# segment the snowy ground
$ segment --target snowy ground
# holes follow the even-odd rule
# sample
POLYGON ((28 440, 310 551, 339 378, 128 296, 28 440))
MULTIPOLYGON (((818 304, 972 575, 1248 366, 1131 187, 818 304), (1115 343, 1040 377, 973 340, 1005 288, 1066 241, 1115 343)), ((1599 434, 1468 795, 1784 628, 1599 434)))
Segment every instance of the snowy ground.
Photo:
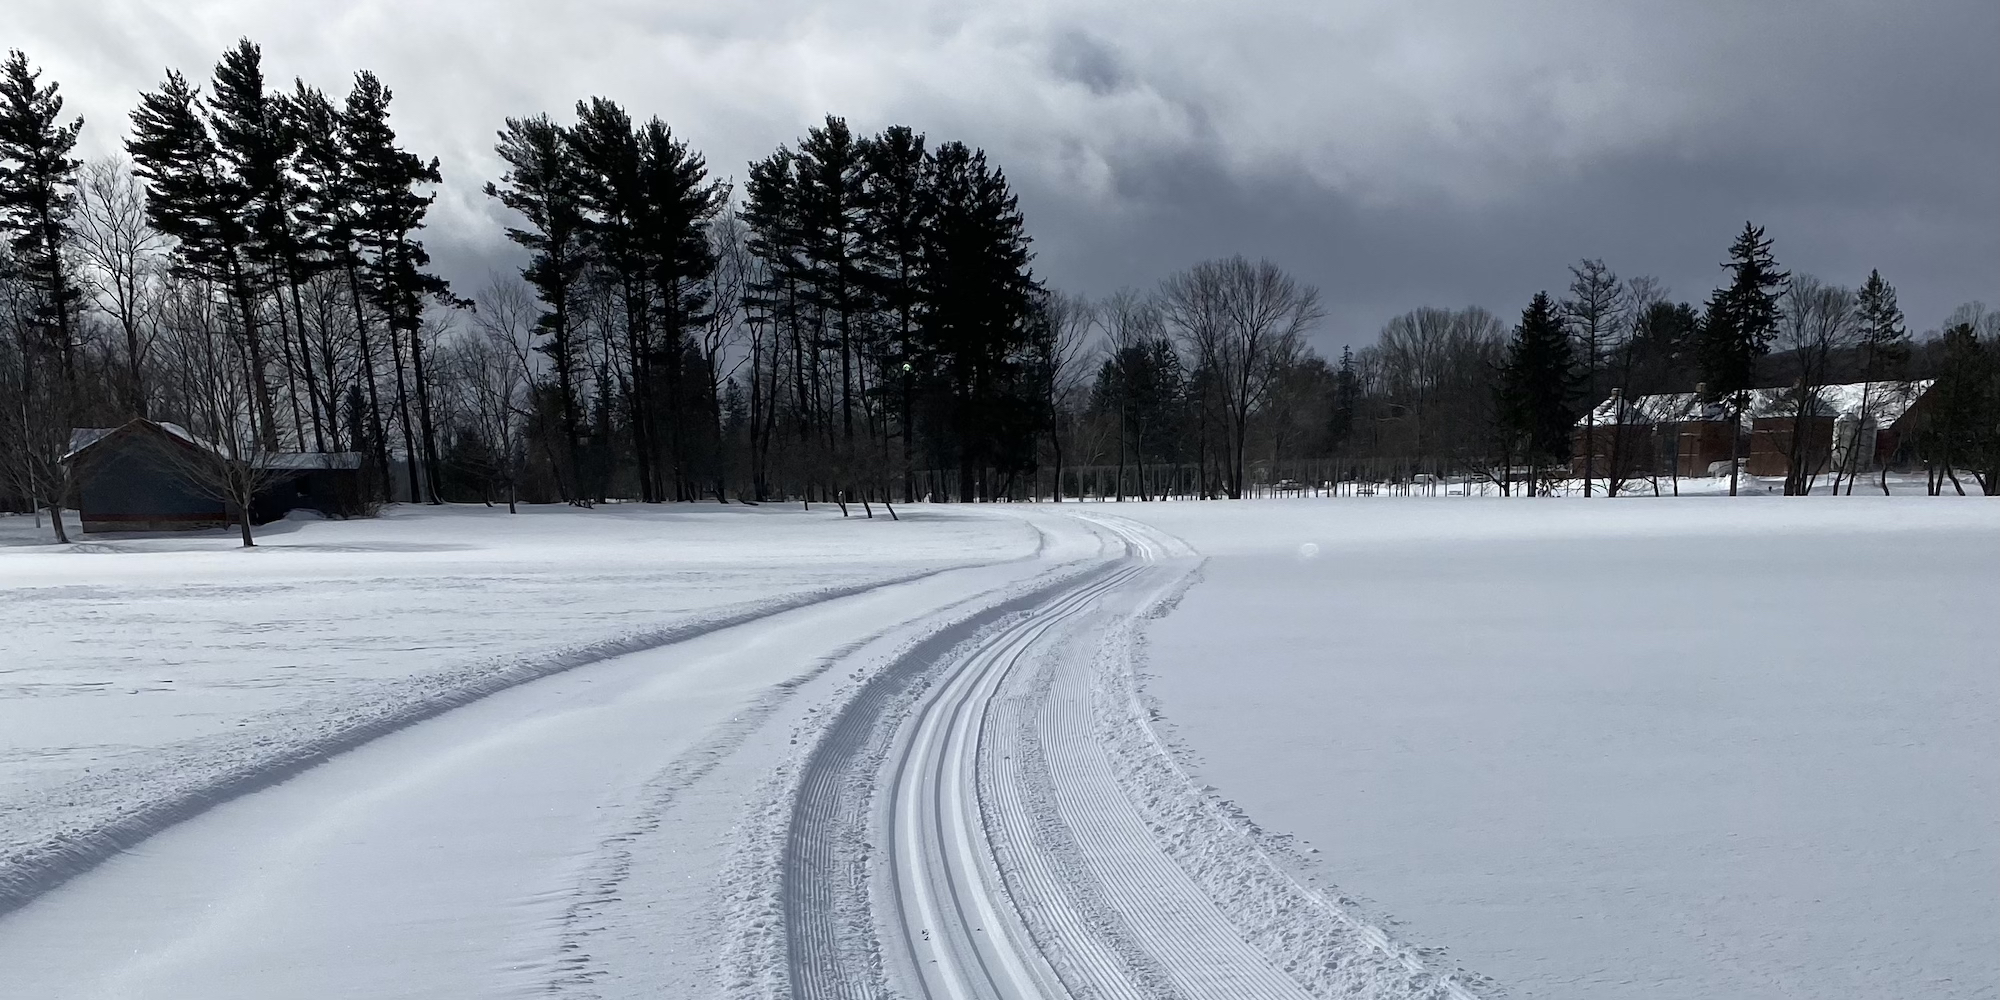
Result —
POLYGON ((26 517, 0 517, 0 904, 199 806, 271 777, 276 761, 311 759, 371 731, 434 712, 462 695, 619 651, 646 648, 707 627, 813 598, 945 568, 1031 555, 1040 537, 1020 521, 907 512, 902 522, 840 517, 835 508, 617 505, 582 511, 570 508, 402 508, 378 520, 285 522, 262 528, 257 549, 240 550, 231 534, 101 537, 58 548, 26 517))
POLYGON ((33 997, 395 996, 1127 998, 1131 1000, 1538 997, 1994 996, 2000 689, 2000 520, 1990 502, 1916 499, 1534 500, 1383 498, 910 508, 901 523, 768 507, 405 511, 376 522, 283 524, 251 553, 221 535, 30 545, 26 519, 0 520, 0 845, 0 984, 33 997))
POLYGON ((2000 509, 1986 500, 1855 498, 1625 501, 1354 498, 1108 507, 1182 537, 1207 556, 1200 583, 1150 631, 1148 688, 1199 774, 1266 828, 1298 836, 1311 873, 1364 898, 1403 937, 1495 979, 1514 996, 1560 998, 1996 997, 2000 983, 2000 591, 2000 509))
MULTIPOLYGON (((1280 490, 1268 484, 1253 484, 1249 493, 1256 498, 1319 496, 1368 497, 1502 497, 1501 484, 1484 478, 1431 479, 1420 481, 1359 483, 1345 480, 1335 489, 1331 483, 1321 483, 1318 488, 1290 486, 1280 490)), ((1714 497, 1730 495, 1730 480, 1726 475, 1706 476, 1639 478, 1622 481, 1618 495, 1625 497, 1714 497)), ((1842 480, 1840 494, 1857 497, 1928 496, 1928 477, 1920 473, 1866 474, 1851 484, 1842 480)), ((1785 477, 1743 475, 1737 479, 1737 496, 1771 496, 1784 494, 1785 477)), ((1958 474, 1955 483, 1949 478, 1940 483, 1941 496, 1979 496, 1979 485, 1970 475, 1958 474)), ((1582 497, 1585 485, 1581 477, 1553 482, 1554 496, 1582 497)), ((1811 496, 1835 495, 1830 477, 1820 476, 1809 484, 1811 496)), ((1590 482, 1592 497, 1605 497, 1610 484, 1601 475, 1590 482)), ((1520 483, 1509 488, 1518 491, 1520 483)))

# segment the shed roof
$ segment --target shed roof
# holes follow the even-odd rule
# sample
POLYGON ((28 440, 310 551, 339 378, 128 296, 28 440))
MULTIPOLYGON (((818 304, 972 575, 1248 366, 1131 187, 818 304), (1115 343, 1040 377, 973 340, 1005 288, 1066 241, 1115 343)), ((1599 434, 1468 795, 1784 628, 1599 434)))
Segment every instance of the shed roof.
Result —
MULTIPOLYGON (((108 428, 74 428, 63 461, 68 462, 116 435, 128 431, 155 430, 196 448, 218 455, 226 454, 223 449, 194 435, 183 427, 175 423, 136 418, 125 424, 108 428)), ((360 453, 348 452, 332 453, 310 452, 303 453, 267 452, 255 456, 252 460, 256 466, 271 469, 299 470, 328 469, 359 469, 364 458, 360 453)))
POLYGON ((96 446, 122 432, 140 429, 153 429, 171 436, 189 445, 220 454, 221 450, 212 444, 197 437, 179 425, 169 422, 136 418, 122 425, 106 428, 73 428, 68 450, 62 458, 64 462, 74 459, 81 453, 96 446))

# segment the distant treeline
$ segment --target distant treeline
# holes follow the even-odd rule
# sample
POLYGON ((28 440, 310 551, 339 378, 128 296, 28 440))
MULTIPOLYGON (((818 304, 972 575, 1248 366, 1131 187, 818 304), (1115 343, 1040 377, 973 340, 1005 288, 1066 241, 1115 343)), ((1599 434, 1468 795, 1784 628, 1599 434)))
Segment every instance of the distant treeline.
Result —
POLYGON ((1096 303, 1052 290, 1034 273, 1026 225, 1003 171, 978 148, 896 126, 858 136, 837 116, 748 166, 740 186, 713 177, 704 158, 657 118, 641 122, 603 97, 580 101, 561 122, 545 113, 506 120, 495 147, 506 168, 484 188, 507 213, 528 265, 474 289, 453 289, 435 273, 421 238, 441 164, 403 148, 391 124, 391 90, 365 70, 338 96, 268 78, 259 48, 246 40, 225 53, 202 86, 174 71, 133 110, 123 158, 84 163, 72 155, 83 124, 20 51, 0 71, 0 508, 62 507, 74 489, 63 458, 72 429, 145 417, 178 423, 241 462, 272 451, 360 452, 371 493, 421 501, 777 500, 871 501, 1243 495, 1258 481, 1487 475, 1533 491, 1566 468, 1575 420, 1608 394, 1700 389, 1720 407, 1741 406, 1748 387, 1939 377, 1940 401, 1916 449, 1921 460, 2000 492, 2000 316, 1969 304, 1923 341, 1910 338, 1890 285, 1874 273, 1855 292, 1780 271, 1762 231, 1748 224, 1731 249, 1725 284, 1697 306, 1585 259, 1560 297, 1536 294, 1513 325, 1481 309, 1419 309, 1390 321, 1374 345, 1327 360, 1306 343, 1323 316, 1318 292, 1267 261, 1219 259, 1096 303))

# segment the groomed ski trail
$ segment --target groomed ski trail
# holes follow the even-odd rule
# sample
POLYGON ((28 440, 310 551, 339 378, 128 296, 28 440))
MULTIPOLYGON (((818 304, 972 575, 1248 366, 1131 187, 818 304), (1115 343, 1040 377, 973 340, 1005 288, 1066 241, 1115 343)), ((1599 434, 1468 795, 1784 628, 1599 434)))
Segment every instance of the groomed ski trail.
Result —
POLYGON ((0 917, 0 995, 194 998, 273 996, 604 995, 716 996, 730 878, 759 873, 734 870, 719 848, 761 807, 759 775, 787 750, 787 734, 853 700, 843 691, 934 631, 1046 581, 1096 550, 1095 536, 1072 526, 1067 538, 1042 534, 1034 555, 838 590, 637 651, 557 668, 416 721, 199 813, 0 917), (703 954, 661 956, 699 940, 703 954))
POLYGON ((1136 622, 1185 588, 1200 560, 1174 539, 1117 517, 1074 515, 1105 535, 1108 556, 1100 567, 985 615, 985 632, 930 662, 906 663, 896 690, 857 700, 812 757, 794 811, 784 894, 791 995, 798 1000, 892 996, 938 1000, 1028 1000, 1094 997, 1172 1000, 1298 1000, 1334 996, 1471 999, 1454 977, 1430 973, 1415 953, 1290 877, 1189 778, 1153 734, 1130 677, 1136 622), (1217 871, 1250 883, 1242 893, 1216 885, 1217 871), (1247 855, 1218 865, 1216 851, 1247 855))

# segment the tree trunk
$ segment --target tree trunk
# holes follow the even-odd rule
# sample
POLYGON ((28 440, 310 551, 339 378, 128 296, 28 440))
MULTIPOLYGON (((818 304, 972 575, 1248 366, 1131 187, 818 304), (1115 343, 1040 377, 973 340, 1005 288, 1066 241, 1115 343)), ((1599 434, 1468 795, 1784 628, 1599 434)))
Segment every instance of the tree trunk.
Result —
POLYGON ((418 399, 420 424, 422 433, 426 474, 426 486, 433 504, 443 503, 437 491, 438 452, 423 360, 420 328, 414 325, 410 328, 413 371, 418 399))
POLYGON ((400 430, 406 454, 406 467, 410 484, 410 500, 414 503, 426 501, 421 488, 423 482, 419 468, 419 455, 414 440, 413 425, 407 394, 400 340, 392 322, 389 332, 392 346, 392 359, 394 367, 396 400, 398 410, 400 430))
POLYGON ((1738 495, 1738 481, 1741 462, 1741 406, 1732 408, 1731 425, 1731 436, 1732 442, 1729 496, 1733 497, 1738 495))
POLYGON ((381 496, 393 501, 392 479, 388 460, 386 439, 380 415, 379 393, 372 349, 369 338, 366 311, 362 300, 356 262, 350 252, 344 262, 362 362, 362 376, 367 385, 369 431, 371 435, 376 466, 381 480, 381 496))
POLYGON ((232 255, 228 265, 231 278, 231 288, 238 303, 255 393, 256 412, 261 425, 260 440, 264 448, 275 450, 278 446, 271 395, 254 306, 254 300, 239 264, 232 255))
POLYGON ((299 442, 299 450, 304 451, 304 438, 306 423, 299 400, 297 367, 293 359, 291 333, 284 306, 283 296, 273 287, 278 299, 276 313, 280 335, 281 359, 285 369, 288 396, 293 419, 293 428, 299 442))
POLYGON ((1593 487, 1595 466, 1594 461, 1597 442, 1594 432, 1595 428, 1595 408, 1586 414, 1586 445, 1584 451, 1584 498, 1590 498, 1593 494, 1593 487))
MULTIPOLYGON (((300 353, 300 362, 307 383, 315 445, 319 452, 327 452, 327 441, 322 422, 322 404, 326 407, 325 412, 330 424, 337 427, 338 419, 331 402, 323 396, 313 364, 300 297, 299 281, 295 274, 288 279, 291 304, 300 353)), ((281 315, 286 305, 281 296, 279 307, 281 315)))

